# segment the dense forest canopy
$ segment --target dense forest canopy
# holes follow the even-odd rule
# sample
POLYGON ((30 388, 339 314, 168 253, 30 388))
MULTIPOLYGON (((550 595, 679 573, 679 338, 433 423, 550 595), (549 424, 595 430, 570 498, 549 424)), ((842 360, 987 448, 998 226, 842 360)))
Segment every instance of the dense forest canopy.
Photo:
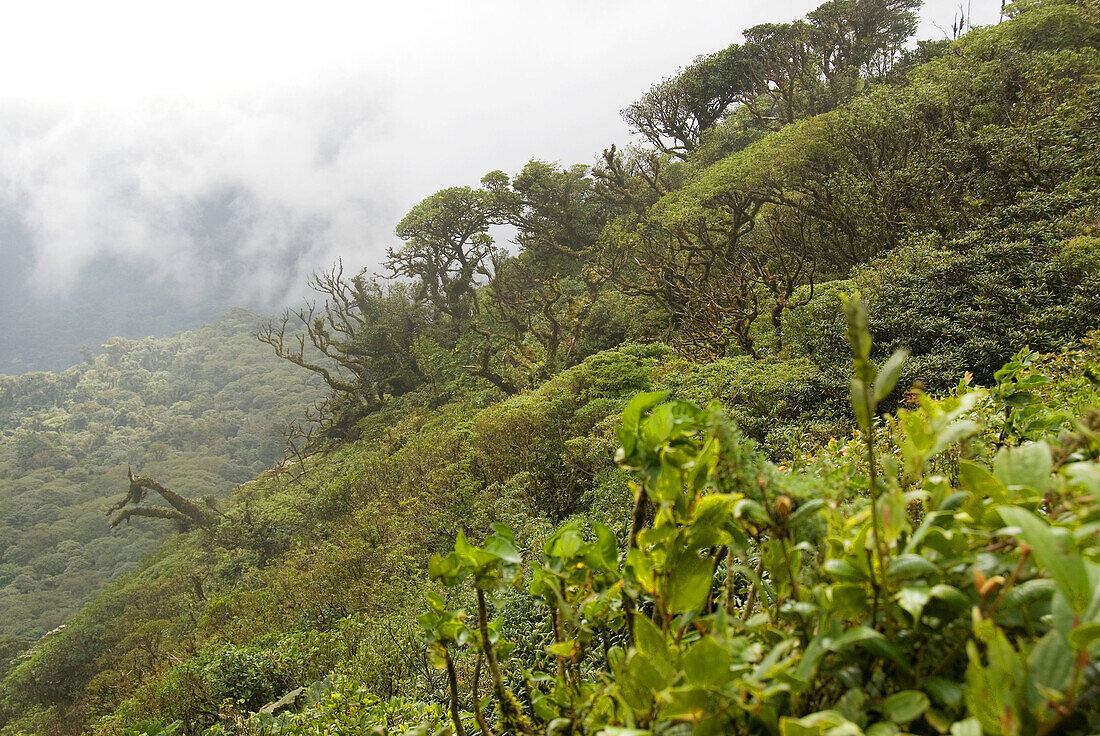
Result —
POLYGON ((606 148, 592 166, 540 161, 429 195, 401 220, 380 274, 333 269, 313 276, 317 299, 259 327, 255 336, 281 367, 265 389, 227 380, 239 333, 206 365, 222 381, 181 398, 153 355, 160 342, 117 343, 73 373, 5 379, 5 461, 37 481, 101 466, 117 473, 114 512, 182 530, 25 653, 11 645, 0 692, 2 734, 604 734, 1091 734, 1100 729, 1100 199, 1100 8, 1091 0, 1015 0, 1000 23, 939 43, 912 43, 917 4, 906 0, 831 0, 800 20, 747 28, 742 40, 659 81, 622 112, 641 143, 606 148), (275 445, 218 432, 220 412, 281 411, 315 385, 324 388, 281 466, 207 504, 194 474, 201 450, 226 457, 238 484, 276 461, 275 445), (110 425, 146 454, 103 455, 77 399, 81 385, 116 391, 123 377, 132 382, 110 425), (206 429, 211 440, 174 466, 157 464, 153 439, 206 429), (283 392, 275 404, 258 401, 268 388, 283 392))
POLYGON ((97 353, 88 351, 84 363, 61 372, 0 377, 0 640, 28 644, 65 621, 109 580, 138 567, 164 535, 159 526, 138 520, 113 533, 104 514, 105 507, 124 490, 127 464, 143 468, 191 495, 219 497, 283 459, 285 426, 299 416, 302 404, 320 395, 316 382, 271 357, 252 337, 261 317, 238 309, 200 329, 170 338, 133 340, 112 339, 97 353))

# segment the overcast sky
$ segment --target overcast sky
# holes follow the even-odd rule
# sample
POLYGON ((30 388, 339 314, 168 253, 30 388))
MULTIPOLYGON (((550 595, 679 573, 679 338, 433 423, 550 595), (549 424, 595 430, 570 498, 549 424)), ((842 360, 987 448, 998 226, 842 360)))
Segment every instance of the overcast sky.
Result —
MULTIPOLYGON (((97 261, 122 261, 168 292, 196 295, 236 282, 235 301, 264 308, 301 293, 305 274, 342 256, 351 265, 376 265, 399 218, 418 200, 445 186, 476 183, 489 170, 517 171, 529 158, 590 163, 604 146, 629 140, 618 112, 656 81, 703 54, 740 40, 740 30, 760 22, 791 20, 816 7, 817 0, 737 1, 507 0, 388 2, 52 2, 5 3, 0 33, 0 248, 5 267, 41 296, 78 282, 97 261)), ((931 0, 923 10, 920 37, 941 37, 959 9, 957 1, 931 0)), ((983 0, 971 4, 975 23, 995 22, 1000 2, 983 0)))

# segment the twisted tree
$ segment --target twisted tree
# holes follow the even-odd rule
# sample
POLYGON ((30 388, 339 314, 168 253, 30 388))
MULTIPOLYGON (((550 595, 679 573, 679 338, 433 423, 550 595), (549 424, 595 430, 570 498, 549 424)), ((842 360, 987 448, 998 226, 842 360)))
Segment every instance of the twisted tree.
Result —
POLYGON ((197 528, 209 529, 213 526, 217 512, 210 501, 185 497, 167 488, 150 477, 144 476, 135 476, 131 467, 128 471, 129 486, 126 496, 107 512, 108 516, 114 515, 110 522, 113 528, 135 516, 173 520, 181 532, 197 528), (154 491, 169 504, 170 508, 140 505, 146 498, 149 491, 154 491))
POLYGON ((425 311, 409 293, 410 287, 404 284, 381 284, 363 271, 349 278, 344 275, 342 263, 337 263, 331 270, 315 274, 308 285, 325 299, 321 304, 311 302, 297 310, 287 310, 279 321, 266 324, 257 333, 258 340, 273 347, 276 355, 319 375, 331 390, 330 396, 317 404, 311 419, 321 428, 317 439, 346 436, 358 420, 380 408, 388 396, 399 396, 418 387, 425 380, 413 353, 413 342, 428 320, 425 311))

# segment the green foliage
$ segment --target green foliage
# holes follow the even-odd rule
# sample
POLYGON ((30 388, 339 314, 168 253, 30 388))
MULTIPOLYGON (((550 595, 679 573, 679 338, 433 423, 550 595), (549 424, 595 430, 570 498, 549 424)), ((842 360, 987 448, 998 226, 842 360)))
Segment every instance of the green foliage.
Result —
POLYGON ((116 341, 80 370, 0 380, 0 468, 12 477, 0 521, 21 536, 0 535, 0 598, 11 618, 53 625, 38 613, 91 594, 108 560, 119 577, 74 619, 18 657, 19 644, 0 647, 2 734, 247 733, 663 734, 698 733, 1096 733, 1099 396, 1095 246, 1100 56, 1094 3, 1026 0, 1009 7, 1005 23, 903 55, 911 3, 828 2, 804 21, 751 28, 744 44, 700 60, 641 101, 658 149, 608 150, 597 168, 531 161, 516 177, 493 171, 478 188, 445 188, 403 219, 389 266, 409 284, 320 275, 328 307, 301 311, 302 342, 273 326, 266 341, 335 391, 320 408, 329 445, 242 484, 275 461, 255 414, 301 402, 301 387, 249 361, 234 329, 214 334, 223 347, 116 341), (189 496, 237 483, 207 530, 171 537, 149 558, 117 557, 81 494, 117 489, 129 460, 189 496), (499 222, 515 227, 514 252, 496 246, 489 232, 499 222))
MULTIPOLYGON (((446 721, 442 709, 436 704, 426 704, 399 698, 382 699, 372 694, 354 677, 334 676, 330 681, 315 683, 309 690, 300 711, 291 710, 275 715, 261 714, 250 720, 247 727, 269 734, 283 736, 329 736, 333 734, 409 734, 413 736, 429 736, 440 732, 446 721)), ((212 728, 208 733, 214 736, 227 731, 212 728)))
POLYGON ((754 358, 760 351, 752 324, 770 313, 777 346, 838 366, 843 364, 842 327, 834 323, 824 336, 797 326, 836 314, 835 288, 814 288, 900 246, 926 248, 923 252, 884 256, 854 276, 871 304, 876 342, 892 349, 907 339, 919 367, 937 382, 950 364, 978 368, 984 381, 1021 343, 1054 350, 1065 335, 1080 335, 1095 323, 1098 287, 1087 249, 1096 218, 1097 53, 1097 16, 1087 3, 1019 5, 1011 21, 964 36, 946 53, 909 71, 904 83, 879 87, 832 111, 793 123, 701 169, 681 187, 666 193, 644 215, 607 232, 629 263, 619 281, 659 302, 672 323, 671 340, 714 357, 728 354, 733 346, 754 358), (1010 94, 1023 80, 1028 92, 1010 94), (941 352, 948 342, 959 352, 941 352))
POLYGON ((137 566, 166 530, 155 522, 135 520, 125 533, 112 533, 102 511, 125 490, 127 464, 134 464, 191 497, 220 496, 278 462, 284 454, 284 427, 319 390, 315 383, 265 354, 251 336, 260 318, 240 309, 199 330, 172 338, 110 341, 90 361, 60 373, 34 373, 0 380, 0 636, 14 636, 28 644, 64 622, 108 581, 137 566))
MULTIPOLYGON (((1070 433, 1045 433, 1017 447, 973 444, 981 426, 970 418, 986 394, 971 390, 937 401, 922 396, 917 407, 879 422, 876 404, 890 393, 903 366, 903 354, 878 367, 868 361, 872 349, 863 306, 853 299, 846 308, 855 363, 851 397, 865 438, 862 457, 850 459, 867 493, 820 487, 813 477, 778 473, 743 443, 720 412, 652 393, 638 395, 623 412, 618 460, 636 478, 638 505, 623 555, 611 529, 597 525, 590 542, 575 523, 562 526, 543 544, 541 560, 532 565, 530 595, 548 612, 554 639, 545 648, 557 670, 541 673, 519 665, 512 674, 532 694, 533 716, 547 728, 655 733, 686 722, 694 733, 769 732, 784 734, 819 733, 842 727, 849 733, 977 729, 988 734, 1090 732, 1100 715, 1091 696, 1100 681, 1095 665, 1100 627, 1100 547, 1094 529, 1100 511, 1091 492, 1100 476, 1095 431, 1089 420, 1068 419, 1070 433), (959 452, 954 473, 942 474, 942 457, 959 452), (652 505, 651 524, 644 524, 646 503, 652 505), (995 450, 992 468, 979 462, 995 450)), ((500 527, 481 550, 460 537, 451 556, 433 562, 433 576, 459 586, 467 570, 481 591, 515 580, 515 572, 491 576, 520 560, 500 527)), ((1014 397, 1014 409, 1037 400, 1007 386, 1028 384, 1019 366, 1007 368, 997 393, 1014 397)), ((461 635, 432 641, 458 644, 461 635)))
POLYGON ((837 433, 845 417, 837 395, 820 368, 807 358, 753 360, 747 356, 736 356, 700 364, 678 361, 665 363, 656 384, 675 396, 703 405, 715 400, 720 403, 744 434, 760 443, 775 460, 784 459, 837 433))
POLYGON ((1053 352, 1081 337, 1100 320, 1097 304, 1100 282, 1080 271, 1066 270, 1058 265, 1059 232, 1091 207, 1092 194, 1077 190, 1064 196, 1028 199, 982 227, 938 248, 923 244, 899 249, 859 270, 851 279, 821 289, 815 303, 795 313, 787 323, 787 341, 792 350, 803 352, 837 376, 844 349, 843 326, 835 315, 838 293, 846 289, 861 292, 869 307, 871 333, 883 351, 906 347, 913 356, 901 380, 907 384, 918 380, 939 391, 954 385, 966 370, 982 382, 991 382, 994 372, 1024 344, 1042 352, 1053 352), (1033 208, 1052 204, 1053 221, 1033 208))

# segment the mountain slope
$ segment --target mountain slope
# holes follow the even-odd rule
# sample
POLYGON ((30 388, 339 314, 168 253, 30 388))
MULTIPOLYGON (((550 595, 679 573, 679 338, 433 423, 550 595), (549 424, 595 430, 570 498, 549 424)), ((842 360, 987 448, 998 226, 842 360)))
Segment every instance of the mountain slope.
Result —
MULTIPOLYGON (((332 359, 312 364, 273 331, 269 343, 328 382, 325 450, 235 487, 210 525, 169 538, 147 563, 121 577, 59 630, 14 660, 0 690, 8 734, 271 733, 705 733, 958 733, 1095 732, 1100 714, 1086 697, 1100 686, 1093 653, 1100 600, 1083 584, 1097 577, 1098 341, 1100 270, 1096 268, 1100 14, 1094 2, 1018 1, 1004 23, 922 51, 887 74, 815 67, 810 55, 792 55, 760 81, 761 55, 820 40, 838 14, 912 7, 863 1, 825 4, 807 22, 751 28, 746 40, 655 86, 646 99, 661 116, 711 93, 729 109, 700 131, 690 119, 681 145, 666 151, 607 152, 599 171, 533 162, 514 178, 494 171, 478 190, 456 186, 425 199, 398 227, 406 243, 390 264, 412 283, 376 283, 368 275, 320 277, 329 303, 301 310, 301 339, 332 359), (495 250, 488 228, 503 221, 519 227, 515 256, 495 250), (297 691, 285 713, 273 718, 264 707, 297 691)), ((147 461, 138 471, 168 481, 147 461)))
POLYGON ((282 458, 284 425, 301 414, 303 404, 320 394, 316 382, 270 355, 254 338, 262 318, 244 310, 235 310, 209 325, 171 338, 109 341, 99 354, 64 372, 0 376, 0 596, 0 638, 30 642, 65 621, 107 581, 139 566, 143 556, 153 551, 166 530, 144 518, 113 530, 103 511, 125 491, 127 465, 142 467, 186 495, 219 497, 282 458))

